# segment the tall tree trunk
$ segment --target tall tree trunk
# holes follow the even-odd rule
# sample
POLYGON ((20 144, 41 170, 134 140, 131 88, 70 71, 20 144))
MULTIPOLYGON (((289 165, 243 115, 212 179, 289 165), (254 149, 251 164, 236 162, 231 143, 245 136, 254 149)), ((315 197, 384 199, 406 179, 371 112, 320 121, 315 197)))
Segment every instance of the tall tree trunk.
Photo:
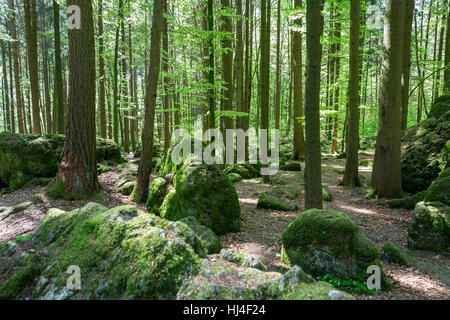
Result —
POLYGON ((119 117, 118 94, 118 65, 119 43, 119 35, 121 23, 123 16, 122 12, 123 8, 123 1, 119 0, 118 8, 119 18, 119 22, 116 29, 115 40, 114 56, 113 69, 113 137, 115 142, 119 144, 119 117))
POLYGON ((450 94, 450 42, 450 6, 448 6, 447 21, 446 31, 445 50, 445 60, 444 65, 446 68, 444 72, 444 94, 450 94))
POLYGON ((403 52, 404 48, 404 34, 405 2, 393 0, 386 0, 386 8, 384 30, 383 57, 379 101, 379 117, 376 147, 372 177, 372 189, 373 195, 389 198, 397 196, 402 192, 400 139, 401 131, 401 84, 403 52))
POLYGON ((81 21, 82 29, 73 29, 68 31, 69 53, 69 92, 65 142, 62 154, 62 158, 56 179, 50 186, 54 194, 60 190, 61 196, 67 199, 77 199, 91 196, 100 189, 97 176, 95 120, 95 96, 96 92, 95 81, 95 52, 92 0, 67 0, 67 6, 78 4, 81 11, 81 21))
MULTIPOLYGON (((168 109, 170 108, 169 103, 169 79, 168 75, 169 69, 169 65, 168 63, 169 59, 168 22, 166 16, 163 19, 162 43, 163 49, 163 61, 164 83, 164 109, 167 109, 164 113, 164 150, 170 149, 170 115, 168 109)), ((167 16, 168 13, 167 6, 167 0, 164 0, 164 12, 167 16)))
POLYGON ((346 161, 342 185, 347 186, 360 186, 358 167, 359 165, 358 158, 359 132, 359 112, 360 96, 359 92, 360 70, 360 52, 359 48, 360 34, 360 0, 350 0, 350 38, 349 61, 349 74, 348 97, 348 116, 346 140, 347 148, 346 161))
POLYGON ((137 120, 137 95, 136 72, 136 67, 133 63, 133 57, 132 34, 132 27, 129 21, 128 28, 128 45, 129 49, 130 71, 130 79, 129 84, 130 92, 130 96, 129 100, 131 108, 131 118, 130 122, 131 140, 132 150, 135 151, 136 149, 137 120))
MULTIPOLYGON (((293 68, 292 72, 294 80, 294 119, 293 117, 294 125, 293 148, 293 159, 298 160, 305 157, 305 146, 303 124, 303 75, 302 71, 303 67, 302 54, 302 34, 300 30, 302 23, 302 19, 298 17, 294 22, 296 28, 293 34, 292 58, 293 68)), ((302 0, 295 0, 294 5, 298 11, 302 6, 302 0)))
MULTIPOLYGON (((261 48, 260 69, 260 81, 261 101, 260 105, 261 117, 261 130, 269 130, 269 118, 270 78, 270 9, 271 9, 269 0, 261 0, 261 17, 260 44, 261 48)), ((260 140, 260 148, 268 149, 268 138, 264 146, 261 144, 265 142, 260 140)))
MULTIPOLYGON (((235 57, 235 70, 236 86, 235 84, 236 92, 236 111, 241 112, 245 112, 244 107, 244 67, 243 62, 244 54, 243 39, 242 6, 242 0, 236 0, 235 2, 237 19, 236 24, 236 34, 235 57)), ((242 129, 244 126, 243 121, 245 121, 244 117, 238 116, 236 119, 236 128, 242 129)))
POLYGON ((40 92, 39 89, 38 63, 37 40, 37 27, 36 4, 36 0, 24 0, 24 11, 25 29, 27 46, 28 64, 32 98, 32 110, 33 128, 35 133, 40 135, 42 133, 41 129, 39 109, 40 92))
POLYGON ((214 44, 213 40, 214 40, 213 34, 214 30, 214 19, 213 10, 214 0, 207 0, 208 25, 209 37, 209 87, 210 85, 209 92, 209 129, 215 128, 215 107, 216 109, 215 102, 215 69, 214 44))
POLYGON ((152 24, 151 37, 150 60, 150 68, 148 73, 149 77, 146 80, 146 88, 145 107, 144 124, 142 132, 142 145, 141 160, 138 168, 136 184, 130 199, 136 202, 145 202, 147 196, 150 176, 152 168, 152 152, 154 140, 154 134, 153 136, 155 115, 156 101, 160 68, 161 48, 161 40, 163 13, 163 0, 154 0, 152 24))
POLYGON ((321 163, 320 134, 320 76, 322 49, 320 38, 323 32, 322 1, 314 0, 307 0, 306 27, 306 49, 307 54, 306 61, 305 113, 306 145, 305 180, 305 209, 310 209, 315 208, 320 209, 323 207, 322 200, 321 163))
MULTIPOLYGON (((44 88, 46 124, 47 129, 47 133, 52 133, 52 126, 51 103, 52 105, 50 94, 49 78, 48 65, 48 50, 47 37, 44 33, 42 36, 42 56, 43 72, 44 88)), ((46 26, 46 6, 43 2, 42 15, 42 23, 45 30, 46 26)))
POLYGON ((99 97, 98 97, 100 121, 100 135, 103 139, 107 137, 106 121, 105 96, 105 66, 103 54, 104 50, 103 27, 103 1, 99 1, 98 16, 98 30, 99 48, 98 46, 99 54, 99 97))
POLYGON ((336 38, 335 50, 334 54, 337 56, 334 59, 334 69, 333 86, 334 86, 332 99, 334 107, 333 124, 333 129, 331 153, 335 154, 338 153, 338 135, 339 119, 338 115, 340 94, 340 69, 341 61, 340 57, 341 51, 341 23, 339 19, 341 19, 340 12, 342 4, 340 0, 338 3, 339 7, 336 10, 335 17, 336 21, 335 23, 334 38, 336 38))
POLYGON ((11 131, 11 122, 10 103, 8 85, 8 73, 6 61, 6 46, 4 41, 2 41, 1 49, 2 51, 3 83, 3 94, 5 101, 4 100, 5 114, 4 112, 5 117, 4 122, 5 128, 7 131, 11 131))
POLYGON ((60 36, 60 32, 59 5, 57 1, 53 0, 54 32, 55 59, 54 78, 54 102, 56 114, 54 112, 55 132, 60 134, 64 134, 65 128, 64 117, 66 105, 64 98, 61 54, 60 36))
MULTIPOLYGON (((233 111, 233 89, 232 76, 233 56, 231 39, 232 29, 231 20, 228 14, 224 14, 221 16, 222 26, 222 31, 231 35, 229 36, 225 36, 222 40, 222 72, 225 90, 224 92, 223 103, 222 111, 233 111)), ((224 116, 223 118, 224 129, 233 129, 233 123, 232 118, 228 116, 224 116)), ((222 10, 230 10, 230 0, 221 0, 222 10)))
POLYGON ((129 96, 128 89, 127 73, 126 50, 127 50, 126 45, 127 43, 125 35, 125 17, 121 21, 121 34, 122 56, 121 63, 122 67, 121 84, 121 89, 122 94, 121 101, 123 112, 123 138, 122 140, 124 147, 125 154, 130 152, 130 126, 128 96, 129 96))
POLYGON ((402 74, 402 114, 401 131, 405 130, 407 127, 408 112, 409 96, 410 72, 411 62, 411 39, 412 25, 414 10, 414 0, 406 0, 405 9, 405 14, 404 37, 403 63, 402 74))
POLYGON ((14 72, 15 89, 17 110, 17 116, 19 133, 24 133, 25 131, 24 127, 23 112, 23 106, 21 93, 19 61, 19 54, 17 34, 16 30, 15 17, 15 11, 14 0, 9 0, 9 7, 11 14, 10 19, 11 33, 11 37, 13 40, 12 44, 14 72))
POLYGON ((11 132, 14 133, 16 132, 15 119, 15 111, 14 98, 13 71, 13 66, 11 50, 11 43, 8 47, 9 65, 9 71, 10 87, 9 85, 10 91, 10 102, 11 128, 11 132))

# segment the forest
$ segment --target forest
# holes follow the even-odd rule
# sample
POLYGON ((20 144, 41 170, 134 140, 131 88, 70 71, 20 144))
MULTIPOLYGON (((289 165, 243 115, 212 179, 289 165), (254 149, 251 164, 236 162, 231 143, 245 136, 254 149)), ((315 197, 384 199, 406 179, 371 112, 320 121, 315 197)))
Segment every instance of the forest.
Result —
POLYGON ((0 300, 450 300, 450 1, 444 0, 0 0, 0 300))

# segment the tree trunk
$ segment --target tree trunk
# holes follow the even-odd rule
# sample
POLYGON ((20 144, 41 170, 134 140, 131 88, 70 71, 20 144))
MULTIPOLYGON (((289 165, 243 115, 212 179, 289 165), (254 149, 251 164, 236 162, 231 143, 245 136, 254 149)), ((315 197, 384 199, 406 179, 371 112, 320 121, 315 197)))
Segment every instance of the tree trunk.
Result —
POLYGON ((154 128, 155 113, 159 74, 160 70, 161 46, 161 37, 163 14, 163 0, 154 0, 152 24, 151 37, 150 60, 150 67, 146 81, 145 113, 144 118, 144 123, 142 133, 142 144, 141 159, 137 174, 136 185, 130 198, 136 202, 145 202, 147 196, 149 184, 149 180, 152 168, 152 152, 154 140, 153 132, 154 128))
POLYGON ((41 129, 39 109, 40 92, 39 89, 38 63, 37 40, 37 27, 36 4, 36 0, 24 0, 24 11, 25 29, 27 46, 28 66, 30 81, 32 100, 32 116, 34 133, 39 135, 42 133, 41 129))
MULTIPOLYGON (((233 111, 232 103, 233 105, 233 91, 232 74, 233 58, 231 38, 232 31, 231 20, 228 15, 221 15, 222 27, 222 32, 228 33, 229 35, 225 36, 222 41, 222 72, 225 90, 223 100, 223 111, 233 111)), ((224 129, 233 129, 233 123, 232 118, 228 116, 222 117, 224 125, 224 129)), ((222 10, 230 10, 230 0, 221 0, 222 10)))
POLYGON ((400 195, 402 190, 401 175, 401 152, 400 147, 401 125, 401 84, 403 52, 405 49, 403 44, 404 38, 405 1, 386 0, 386 8, 384 30, 383 57, 381 76, 379 103, 379 117, 376 147, 372 177, 372 194, 381 197, 391 198, 400 195))
POLYGON ((411 40, 412 24, 414 9, 414 0, 406 0, 405 9, 404 41, 403 59, 402 78, 402 114, 401 131, 405 130, 407 127, 409 97, 410 70, 411 62, 411 40))
POLYGON ((79 5, 81 12, 81 30, 73 29, 68 31, 69 53, 69 89, 65 144, 63 149, 61 161, 56 179, 50 186, 54 191, 61 190, 63 198, 70 199, 78 199, 91 196, 100 189, 97 176, 96 149, 95 124, 95 96, 96 92, 95 85, 95 55, 94 32, 92 1, 88 0, 68 0, 67 5, 79 5))
POLYGON ((23 108, 22 98, 21 93, 20 76, 19 63, 19 57, 18 42, 15 21, 15 11, 14 0, 9 0, 9 7, 11 14, 10 20, 11 32, 11 37, 13 40, 12 44, 14 72, 15 88, 16 99, 17 109, 17 116, 19 133, 24 133, 23 108))
POLYGON ((348 115, 346 140, 347 148, 346 161, 342 185, 354 187, 360 185, 358 169, 359 165, 358 158, 359 132, 359 111, 360 97, 359 93, 360 69, 360 52, 359 48, 360 34, 360 0, 350 0, 350 37, 349 60, 349 74, 348 97, 348 115))
MULTIPOLYGON (((170 108, 169 103, 169 79, 168 75, 169 69, 169 59, 168 24, 167 17, 163 17, 163 33, 162 38, 163 38, 162 42, 163 50, 163 71, 165 75, 164 78, 164 109, 168 110, 170 108)), ((164 111, 164 150, 170 149, 170 116, 169 111, 164 111)), ((164 0, 164 11, 166 15, 168 14, 167 5, 167 0, 164 0)))
POLYGON ((446 68, 444 72, 444 94, 450 94, 450 66, 449 68, 450 62, 450 6, 448 6, 447 21, 446 31, 445 50, 445 60, 444 64, 446 68))
POLYGON ((107 137, 106 121, 105 96, 105 65, 103 55, 104 50, 103 27, 103 1, 99 1, 98 18, 98 28, 99 48, 98 46, 99 54, 99 97, 98 97, 100 120, 100 135, 103 139, 107 137))
POLYGON ((59 20, 59 5, 57 1, 53 0, 54 30, 55 61, 54 90, 54 103, 56 114, 54 112, 55 133, 63 134, 65 130, 64 116, 65 110, 65 104, 63 88, 62 64, 61 59, 60 31, 59 20))
MULTIPOLYGON (((305 154, 305 146, 303 124, 303 102, 303 75, 302 71, 303 67, 302 54, 302 34, 299 29, 301 28, 302 23, 302 19, 298 18, 294 23, 297 29, 293 33, 292 62, 293 62, 294 94, 294 119, 293 154, 293 159, 298 160, 304 158, 305 154)), ((302 0, 295 0, 294 5, 297 10, 302 7, 302 0)))
POLYGON ((307 48, 306 69, 305 108, 306 150, 305 177, 305 209, 310 209, 315 208, 320 209, 323 207, 322 200, 321 162, 320 135, 320 76, 322 49, 320 38, 323 32, 322 1, 314 0, 307 0, 306 27, 306 40, 307 48))

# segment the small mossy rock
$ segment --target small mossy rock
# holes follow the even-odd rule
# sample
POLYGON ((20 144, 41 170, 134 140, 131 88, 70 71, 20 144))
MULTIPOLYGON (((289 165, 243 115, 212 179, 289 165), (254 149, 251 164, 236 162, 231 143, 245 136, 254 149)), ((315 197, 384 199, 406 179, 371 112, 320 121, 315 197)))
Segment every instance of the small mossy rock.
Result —
POLYGON ((130 181, 128 182, 127 182, 118 188, 118 192, 122 194, 122 195, 129 196, 132 192, 135 186, 135 182, 131 181, 130 181))
POLYGON ((267 267, 257 258, 253 256, 250 256, 236 250, 232 249, 222 249, 220 252, 220 258, 230 262, 232 262, 240 266, 248 267, 257 269, 262 271, 266 271, 267 267))
POLYGON ((112 140, 100 138, 97 138, 96 146, 96 150, 97 162, 101 162, 106 160, 115 162, 116 163, 121 163, 125 161, 126 161, 122 156, 121 154, 120 147, 112 140))
POLYGON ((381 249, 380 254, 380 259, 390 262, 409 267, 414 267, 417 263, 414 258, 410 256, 407 252, 399 248, 394 242, 390 241, 386 241, 381 249))
POLYGON ((232 172, 233 173, 228 173, 227 175, 233 183, 240 182, 243 178, 239 174, 232 172))
MULTIPOLYGON (((11 259, 10 263, 0 263, 0 269, 6 265, 11 271, 6 274, 0 273, 0 298, 13 299, 24 294, 28 284, 33 283, 32 298, 39 299, 174 299, 184 281, 198 273, 202 259, 205 253, 200 240, 186 224, 179 222, 171 222, 140 211, 135 206, 124 206, 108 209, 99 204, 89 203, 82 208, 67 212, 59 210, 51 210, 30 241, 33 251, 39 252, 39 259, 34 259, 34 255, 30 253, 30 261, 22 262, 16 256, 22 256, 20 247, 1 259, 11 259), (68 266, 79 266, 81 274, 82 290, 71 290, 67 288, 68 266)), ((0 251, 3 251, 4 244, 0 243, 0 251)))
POLYGON ((426 194, 426 191, 422 191, 410 196, 405 197, 400 199, 392 199, 385 202, 386 205, 391 208, 395 208, 414 209, 415 205, 423 200, 426 194))
MULTIPOLYGON (((317 278, 327 274, 344 279, 352 279, 365 282, 368 276, 366 272, 368 266, 375 265, 381 267, 377 246, 367 238, 359 234, 356 224, 344 213, 336 211, 311 209, 300 214, 288 227, 282 235, 282 262, 288 265, 299 265, 306 272, 317 278)), ((382 288, 388 289, 389 285, 386 277, 382 271, 382 288)))
POLYGON ((285 202, 281 199, 275 196, 271 195, 267 193, 263 193, 258 196, 260 197, 259 198, 257 204, 257 209, 268 209, 280 211, 294 211, 298 210, 298 205, 296 204, 290 204, 285 202))
POLYGON ((208 254, 214 254, 220 251, 222 247, 218 237, 213 231, 205 226, 200 224, 196 218, 192 216, 178 220, 183 223, 189 226, 189 227, 201 241, 204 248, 208 254))
MULTIPOLYGON (((50 178, 55 176, 61 159, 61 155, 65 140, 65 136, 53 134, 44 136, 33 135, 17 134, 6 132, 1 132, 0 137, 0 184, 7 185, 14 189, 18 189, 24 186, 34 178, 50 178)), ((123 159, 120 153, 120 148, 113 142, 98 138, 97 141, 97 161, 101 162, 105 160, 112 160, 122 163, 123 159)))
POLYGON ((372 167, 373 166, 373 162, 369 160, 364 160, 360 162, 360 166, 368 167, 372 167))
POLYGON ((449 111, 450 111, 450 95, 446 95, 438 97, 434 100, 432 105, 431 106, 428 116, 428 118, 433 118, 438 119, 444 114, 449 111))
POLYGON ((243 179, 250 179, 258 176, 254 174, 255 173, 245 166, 240 164, 233 164, 224 170, 224 173, 228 174, 233 173, 240 175, 243 179))
POLYGON ((264 272, 257 269, 240 266, 220 259, 204 259, 201 265, 201 270, 196 276, 189 279, 183 284, 177 295, 177 300, 271 300, 275 299, 288 300, 315 300, 354 299, 351 295, 335 289, 329 284, 324 282, 316 282, 309 276, 302 271, 300 267, 296 266, 284 274, 276 272, 264 272), (214 279, 231 279, 219 283, 215 282, 214 279))
POLYGON ((330 191, 327 187, 322 187, 322 197, 324 201, 331 202, 333 199, 333 197, 330 191))
POLYGON ((402 185, 404 190, 413 194, 427 189, 436 178, 445 166, 446 161, 442 159, 442 151, 445 155, 445 147, 448 143, 450 139, 450 111, 446 111, 443 115, 438 118, 431 117, 408 129, 404 134, 402 138, 402 185))
POLYGON ((416 206, 412 214, 411 222, 408 226, 408 249, 421 249, 439 252, 444 251, 450 252, 450 207, 439 202, 419 202, 416 206))
POLYGON ((285 163, 286 164, 280 166, 281 171, 282 170, 291 171, 301 171, 302 169, 301 164, 299 162, 293 161, 289 161, 285 163))
MULTIPOLYGON (((183 154, 184 150, 182 149, 178 150, 176 146, 175 147, 171 147, 164 152, 162 156, 156 164, 155 167, 155 173, 161 176, 174 175, 177 171, 181 169, 184 163, 188 162, 192 154, 185 155, 183 154), (185 160, 178 164, 175 164, 172 160, 174 156, 178 156, 180 159, 185 160), (177 155, 176 151, 179 151, 177 155)), ((194 152, 196 143, 202 145, 203 151, 206 143, 201 141, 197 139, 191 139, 190 152, 194 152)))
POLYGON ((146 204, 147 210, 153 213, 158 214, 161 206, 167 193, 167 182, 164 178, 158 177, 153 180, 149 190, 148 196, 146 202, 146 204))
POLYGON ((446 168, 430 186, 427 190, 424 199, 425 202, 432 202, 437 201, 445 204, 450 206, 450 168, 446 168))
POLYGON ((236 190, 232 182, 222 171, 217 165, 197 164, 192 157, 191 160, 187 160, 177 172, 173 179, 175 189, 170 191, 165 198, 160 210, 161 217, 170 220, 176 221, 189 216, 195 216, 200 223, 213 230, 216 234, 220 235, 230 232, 236 232, 240 230, 240 220, 241 210, 236 190))

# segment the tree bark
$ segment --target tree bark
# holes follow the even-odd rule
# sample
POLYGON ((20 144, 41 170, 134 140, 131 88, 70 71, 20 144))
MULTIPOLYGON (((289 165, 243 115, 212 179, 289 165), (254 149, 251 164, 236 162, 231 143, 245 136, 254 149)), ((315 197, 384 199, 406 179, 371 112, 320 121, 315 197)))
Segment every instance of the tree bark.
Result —
POLYGON ((98 28, 99 48, 98 46, 99 54, 99 97, 98 97, 100 121, 100 135, 103 139, 107 137, 106 121, 105 96, 105 66, 103 54, 104 50, 103 27, 103 1, 99 1, 98 16, 98 28))
POLYGON ((142 132, 142 143, 141 160, 138 168, 136 184, 130 199, 136 202, 145 202, 147 196, 149 184, 149 180, 152 168, 152 150, 154 139, 153 135, 158 81, 160 71, 162 22, 163 16, 163 0, 154 0, 152 24, 151 37, 150 60, 150 65, 148 75, 148 79, 146 79, 146 88, 145 107, 144 124, 142 132))
POLYGON ((405 9, 404 41, 403 59, 402 78, 402 116, 401 131, 405 130, 407 127, 408 112, 409 96, 410 72, 411 60, 411 39, 412 25, 414 10, 414 0, 406 0, 405 9))
POLYGON ((55 59, 54 78, 54 124, 55 132, 63 135, 65 128, 64 117, 66 104, 64 98, 63 86, 62 65, 61 56, 60 33, 60 29, 59 22, 60 24, 59 13, 59 5, 57 1, 53 0, 54 32, 55 59))
POLYGON ((95 96, 96 92, 95 81, 95 54, 92 0, 67 0, 67 6, 78 5, 81 11, 81 21, 82 29, 76 29, 68 30, 69 54, 69 88, 65 143, 57 176, 50 186, 54 190, 61 188, 63 197, 70 200, 88 197, 97 192, 100 188, 97 176, 95 123, 95 96))
POLYGON ((401 168, 401 151, 400 147, 401 127, 401 80, 403 63, 404 37, 405 2, 393 0, 386 0, 386 8, 384 30, 383 57, 381 76, 379 102, 379 114, 378 129, 374 162, 372 177, 372 194, 381 197, 391 198, 400 195, 402 191, 401 168))
POLYGON ((320 135, 320 76, 322 49, 320 38, 323 32, 322 1, 316 0, 307 0, 306 27, 306 53, 307 51, 306 64, 305 112, 306 146, 305 179, 305 209, 310 209, 315 208, 320 209, 323 207, 322 200, 321 162, 320 135))
POLYGON ((17 116, 19 133, 24 133, 25 131, 24 127, 23 112, 23 106, 21 92, 20 78, 19 59, 18 41, 17 36, 15 20, 15 11, 14 0, 9 0, 9 7, 11 14, 10 20, 11 32, 11 37, 13 40, 12 44, 14 72, 15 87, 15 91, 17 108, 17 116))

